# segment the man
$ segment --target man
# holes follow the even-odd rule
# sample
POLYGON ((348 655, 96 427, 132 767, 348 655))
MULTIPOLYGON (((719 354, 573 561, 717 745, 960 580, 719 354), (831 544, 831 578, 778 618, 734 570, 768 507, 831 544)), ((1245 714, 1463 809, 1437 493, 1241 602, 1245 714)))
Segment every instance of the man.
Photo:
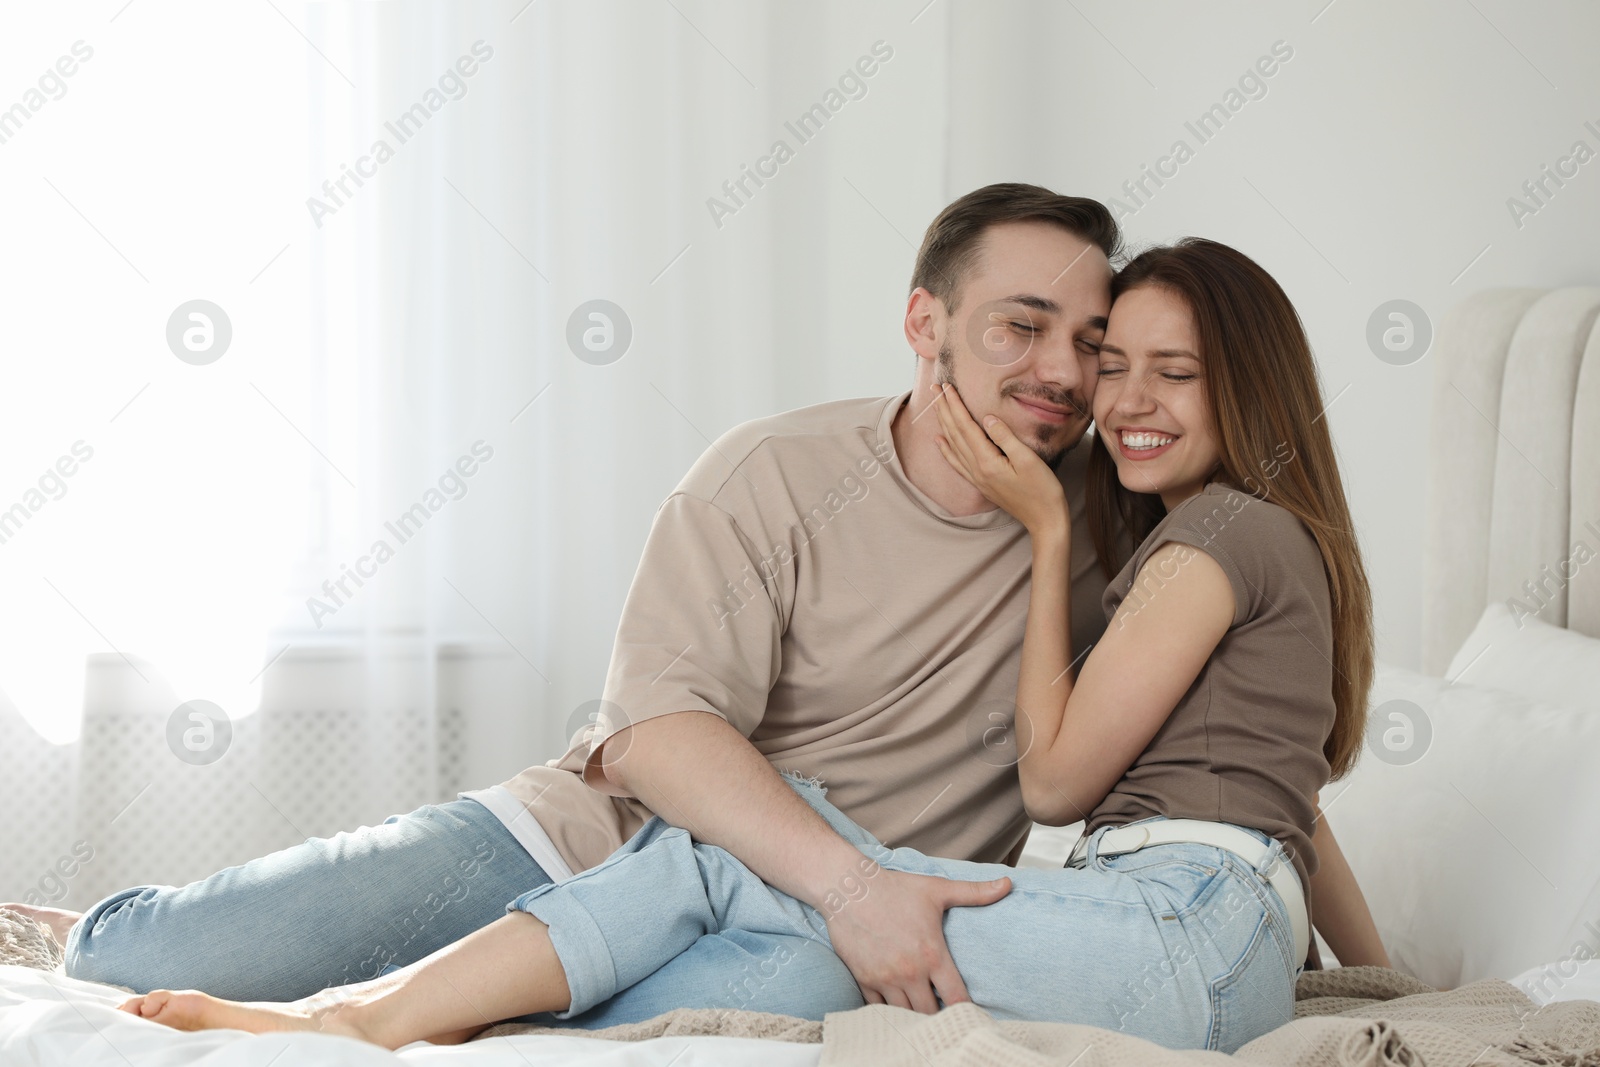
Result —
MULTIPOLYGON (((559 761, 529 769, 505 784, 327 840, 316 839, 182 888, 140 887, 116 894, 89 910, 67 937, 68 974, 142 989, 191 987, 234 999, 288 1000, 411 962, 494 920, 517 893, 600 863, 654 813, 737 856, 761 876, 827 914, 830 940, 869 1000, 928 1010, 967 998, 940 931, 946 908, 991 902, 1006 890, 880 870, 858 894, 860 856, 780 779, 784 769, 822 778, 836 804, 885 842, 954 858, 1014 861, 1028 832, 1009 734, 1027 604, 1030 550, 1023 527, 983 498, 938 452, 938 420, 929 414, 936 383, 953 382, 976 420, 995 413, 1059 471, 1074 515, 1074 647, 1087 650, 1103 626, 1099 605, 1103 585, 1083 523, 1083 454, 1071 452, 1088 427, 1097 349, 1105 325, 1117 228, 1103 205, 1022 184, 981 188, 949 205, 930 226, 918 256, 904 326, 917 360, 913 387, 903 395, 826 403, 734 427, 705 453, 658 511, 618 627, 599 720, 559 761)), ((710 946, 674 977, 683 1006, 714 1006, 738 946, 710 946)))

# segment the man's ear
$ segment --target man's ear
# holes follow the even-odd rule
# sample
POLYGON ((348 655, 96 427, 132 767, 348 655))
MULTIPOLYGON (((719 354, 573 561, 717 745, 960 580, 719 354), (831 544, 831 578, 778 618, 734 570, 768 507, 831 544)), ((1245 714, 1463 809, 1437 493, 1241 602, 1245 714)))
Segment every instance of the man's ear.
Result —
POLYGON ((907 341, 919 357, 932 360, 937 358, 940 346, 940 332, 947 320, 943 303, 924 287, 918 287, 909 295, 904 322, 904 330, 907 341))

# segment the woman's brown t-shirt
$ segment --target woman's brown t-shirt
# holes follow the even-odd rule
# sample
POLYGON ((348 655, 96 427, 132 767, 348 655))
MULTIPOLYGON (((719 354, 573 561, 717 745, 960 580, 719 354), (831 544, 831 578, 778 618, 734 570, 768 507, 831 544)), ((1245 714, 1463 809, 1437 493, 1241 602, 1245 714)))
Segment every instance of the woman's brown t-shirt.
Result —
POLYGON ((1159 547, 1173 541, 1213 557, 1230 579, 1236 602, 1235 618, 1204 667, 1147 747, 1088 820, 1087 831, 1156 816, 1218 821, 1256 829, 1284 843, 1310 900, 1309 876, 1318 869, 1311 838, 1314 813, 1312 797, 1328 782, 1330 770, 1322 749, 1334 723, 1331 597, 1321 554, 1309 530, 1287 509, 1215 482, 1167 514, 1104 592, 1103 606, 1113 628, 1118 607, 1153 600, 1177 571, 1138 573, 1159 547))

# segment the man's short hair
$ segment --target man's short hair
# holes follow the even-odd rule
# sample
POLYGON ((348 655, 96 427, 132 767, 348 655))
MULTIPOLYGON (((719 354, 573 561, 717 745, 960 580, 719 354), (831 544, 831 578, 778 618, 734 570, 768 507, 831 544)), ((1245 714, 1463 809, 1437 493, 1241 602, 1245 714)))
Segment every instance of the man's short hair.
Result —
POLYGON ((929 226, 917 257, 909 291, 924 287, 955 313, 957 294, 978 257, 981 239, 989 226, 1008 221, 1037 220, 1054 224, 1100 248, 1110 260, 1118 254, 1121 239, 1118 227, 1107 207, 1093 199, 1060 195, 1034 184, 1000 183, 986 186, 965 195, 946 206, 929 226))

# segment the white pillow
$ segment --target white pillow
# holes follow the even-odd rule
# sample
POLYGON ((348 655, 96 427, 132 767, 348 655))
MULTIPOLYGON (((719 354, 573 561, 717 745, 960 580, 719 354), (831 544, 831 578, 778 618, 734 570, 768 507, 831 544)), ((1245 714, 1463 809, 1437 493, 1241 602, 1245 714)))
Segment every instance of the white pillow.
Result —
POLYGON ((1488 605, 1474 629, 1451 662, 1445 676, 1454 681, 1500 689, 1579 710, 1600 713, 1600 640, 1546 623, 1525 610, 1515 610, 1506 603, 1495 602, 1488 605))
POLYGON ((1487 977, 1510 978, 1531 967, 1569 956, 1581 940, 1600 956, 1600 775, 1594 769, 1600 749, 1600 716, 1380 664, 1372 694, 1372 712, 1365 751, 1354 773, 1322 791, 1322 807, 1358 879, 1394 966, 1436 987, 1453 987, 1487 977))
POLYGON ((1536 1004, 1541 1006, 1555 1002, 1578 1000, 1600 1000, 1600 959, 1581 955, 1570 955, 1528 971, 1510 980, 1515 985, 1536 1004))

